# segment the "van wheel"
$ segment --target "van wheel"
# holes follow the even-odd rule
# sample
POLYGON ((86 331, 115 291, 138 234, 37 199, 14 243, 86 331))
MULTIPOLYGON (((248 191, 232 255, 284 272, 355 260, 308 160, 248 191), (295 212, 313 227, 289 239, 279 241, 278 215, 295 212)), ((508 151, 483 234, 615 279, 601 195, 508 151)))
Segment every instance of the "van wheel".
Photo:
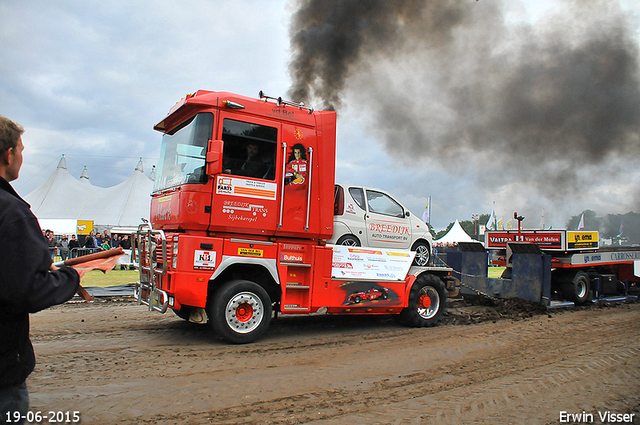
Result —
POLYGON ((353 235, 342 235, 338 240, 336 244, 338 245, 353 246, 361 246, 361 244, 357 237, 353 235))
POLYGON ((435 275, 428 274, 419 276, 414 283, 410 292, 408 306, 400 312, 399 319, 402 324, 413 327, 431 327, 436 325, 443 317, 446 309, 446 303, 447 297, 444 283, 435 275))
POLYGON ((412 248, 411 250, 416 252, 413 264, 414 265, 423 267, 428 265, 430 258, 430 250, 429 245, 423 242, 417 242, 412 248))
POLYGON ((272 313, 272 307, 270 298, 265 289, 253 282, 244 280, 235 280, 222 285, 207 305, 207 310, 213 330, 227 341, 232 343, 241 344, 252 342, 264 333, 268 327, 272 313))

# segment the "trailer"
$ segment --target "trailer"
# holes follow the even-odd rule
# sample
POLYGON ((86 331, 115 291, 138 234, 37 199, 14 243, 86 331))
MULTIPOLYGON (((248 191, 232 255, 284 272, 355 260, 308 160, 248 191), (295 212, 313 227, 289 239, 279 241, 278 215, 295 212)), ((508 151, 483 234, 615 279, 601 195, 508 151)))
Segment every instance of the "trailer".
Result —
POLYGON ((598 231, 542 230, 519 230, 512 231, 490 231, 485 234, 485 246, 478 243, 462 244, 460 253, 450 254, 449 265, 456 270, 453 275, 459 277, 463 286, 500 298, 520 298, 552 307, 580 305, 588 302, 634 300, 640 281, 640 247, 600 247, 598 231), (506 267, 501 278, 487 278, 487 268, 490 263, 506 267))

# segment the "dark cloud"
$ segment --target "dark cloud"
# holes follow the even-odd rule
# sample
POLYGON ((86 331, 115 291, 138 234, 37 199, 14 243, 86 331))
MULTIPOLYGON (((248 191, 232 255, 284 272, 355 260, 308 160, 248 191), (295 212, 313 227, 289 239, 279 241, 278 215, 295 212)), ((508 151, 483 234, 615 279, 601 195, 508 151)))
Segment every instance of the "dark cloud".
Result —
POLYGON ((487 184, 509 181, 526 183, 551 200, 574 192, 585 185, 585 169, 598 170, 599 177, 610 177, 621 171, 606 168, 612 160, 632 160, 640 156, 640 71, 638 43, 635 22, 613 2, 602 0, 558 2, 554 15, 548 15, 534 24, 508 19, 510 3, 499 1, 412 1, 301 0, 290 30, 294 55, 289 67, 293 82, 290 97, 308 102, 321 102, 326 107, 340 109, 345 92, 350 89, 359 106, 371 111, 373 126, 371 132, 381 136, 389 153, 414 166, 429 160, 458 167, 474 167, 483 160, 488 171, 480 178, 487 184))

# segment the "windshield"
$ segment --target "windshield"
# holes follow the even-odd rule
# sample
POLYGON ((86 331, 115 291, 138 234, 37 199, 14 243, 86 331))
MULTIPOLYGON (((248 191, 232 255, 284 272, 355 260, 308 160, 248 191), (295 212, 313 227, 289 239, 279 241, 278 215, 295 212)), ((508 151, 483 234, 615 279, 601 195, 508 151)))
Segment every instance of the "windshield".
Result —
POLYGON ((187 183, 206 183, 207 179, 205 171, 205 164, 207 145, 212 136, 213 130, 213 113, 201 113, 191 118, 171 132, 163 135, 160 156, 154 188, 157 191, 187 183))

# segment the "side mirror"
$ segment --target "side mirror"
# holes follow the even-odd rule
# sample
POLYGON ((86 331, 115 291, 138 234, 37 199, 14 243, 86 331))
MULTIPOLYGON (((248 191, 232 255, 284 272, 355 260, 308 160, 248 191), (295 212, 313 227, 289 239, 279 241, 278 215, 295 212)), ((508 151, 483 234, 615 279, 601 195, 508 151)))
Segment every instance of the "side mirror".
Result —
POLYGON ((222 166, 223 150, 224 142, 221 140, 210 140, 208 144, 208 148, 206 156, 206 174, 209 176, 213 176, 222 172, 222 166))
POLYGON ((410 215, 410 211, 406 211, 405 214, 406 217, 410 217, 411 213, 410 215))

